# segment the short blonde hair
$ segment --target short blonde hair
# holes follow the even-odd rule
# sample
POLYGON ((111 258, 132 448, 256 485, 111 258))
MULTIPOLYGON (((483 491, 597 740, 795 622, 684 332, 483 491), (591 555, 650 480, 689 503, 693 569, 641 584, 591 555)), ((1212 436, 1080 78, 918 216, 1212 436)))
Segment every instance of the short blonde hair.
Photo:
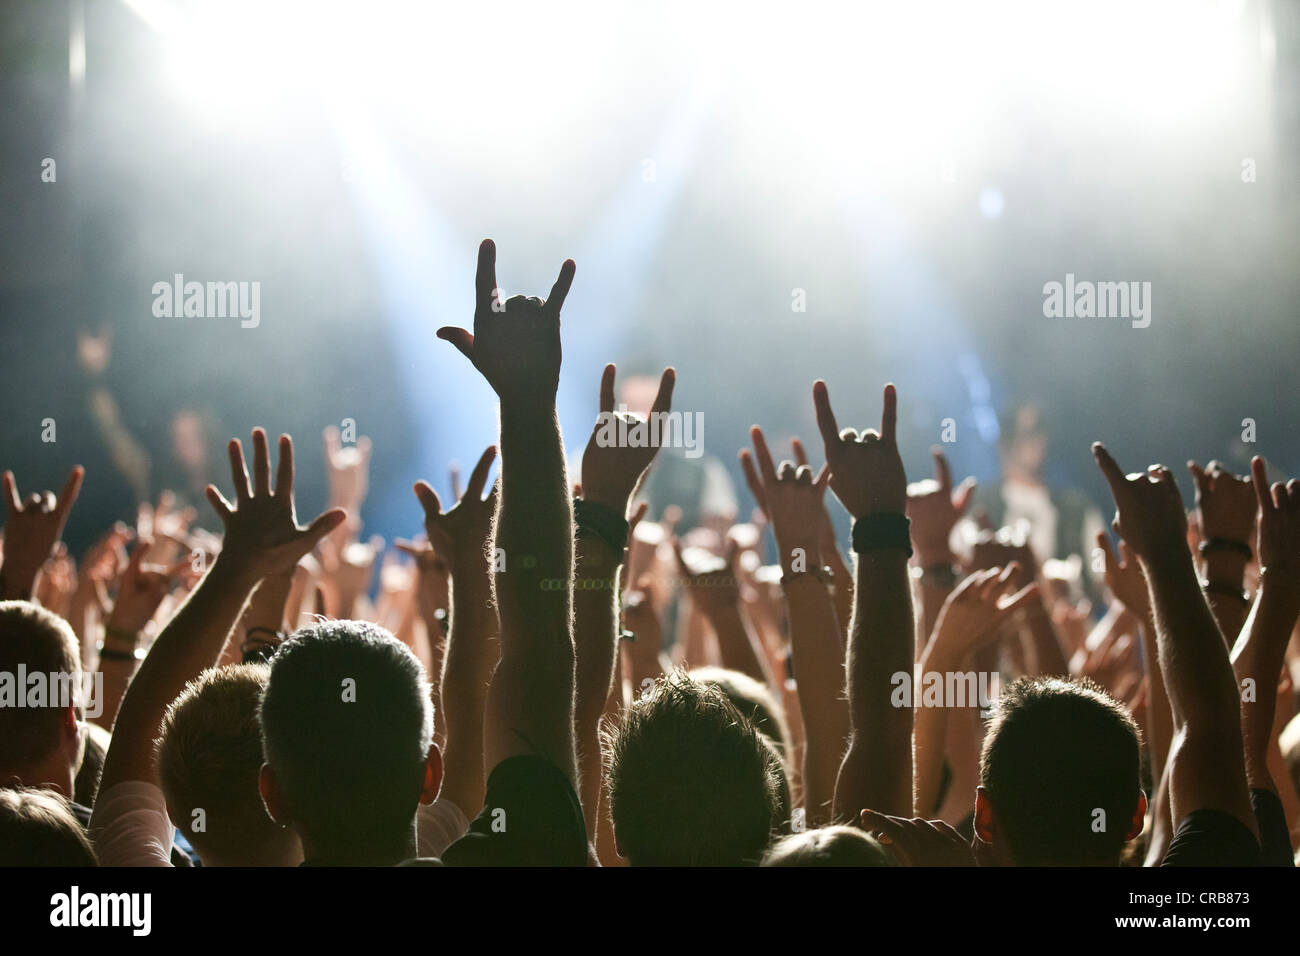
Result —
MULTIPOLYGON (((81 704, 81 665, 78 640, 70 625, 61 617, 33 603, 25 601, 0 601, 0 673, 16 675, 20 665, 30 674, 67 676, 72 703, 81 704)), ((49 690, 53 703, 37 707, 0 707, 0 769, 18 770, 28 767, 50 754, 58 744, 64 711, 69 701, 60 699, 54 686, 49 690)))
POLYGON ((198 851, 228 855, 263 846, 278 830, 267 813, 259 795, 258 777, 263 760, 259 708, 270 670, 266 664, 241 664, 208 669, 188 684, 165 713, 157 742, 157 762, 161 786, 176 824, 198 851))

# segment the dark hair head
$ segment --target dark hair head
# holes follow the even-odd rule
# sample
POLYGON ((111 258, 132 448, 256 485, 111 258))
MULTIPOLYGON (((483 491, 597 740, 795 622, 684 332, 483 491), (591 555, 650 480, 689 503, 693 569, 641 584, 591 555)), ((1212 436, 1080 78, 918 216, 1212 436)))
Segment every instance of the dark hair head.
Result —
MULTIPOLYGON (((47 684, 47 706, 0 706, 0 769, 16 771, 30 767, 50 754, 59 743, 65 712, 70 704, 81 704, 81 670, 79 643, 69 624, 57 615, 33 603, 22 601, 0 601, 0 672, 16 682, 19 665, 23 666, 28 676, 40 673, 47 684)), ((17 693, 25 693, 28 688, 15 686, 17 693)))
POLYGON ((628 707, 619 725, 607 733, 611 812, 620 848, 633 865, 744 865, 757 863, 780 817, 780 767, 769 742, 717 687, 696 681, 680 670, 662 678, 628 707))
POLYGON ((981 761, 981 782, 994 809, 999 833, 1005 836, 1011 856, 1018 865, 1112 865, 1118 861, 1140 798, 1140 752, 1138 728, 1129 713, 1092 681, 1023 678, 1008 686, 996 703, 987 728, 981 761))
POLYGON ((694 680, 717 686, 740 711, 754 723, 758 730, 772 739, 784 759, 787 753, 789 734, 782 707, 766 685, 741 672, 725 668, 708 666, 691 669, 690 675, 694 680))
POLYGON ((892 866, 894 862, 889 852, 865 831, 850 826, 829 826, 787 836, 774 843, 763 857, 761 865, 765 867, 847 867, 892 866))
POLYGON ((59 795, 49 790, 29 788, 0 789, 0 867, 35 866, 71 867, 96 866, 97 861, 88 837, 66 803, 59 795))
POLYGON ((344 857, 399 844, 410 831, 422 788, 433 723, 430 692, 421 664, 410 650, 385 629, 367 622, 338 620, 303 628, 283 643, 272 662, 260 714, 265 760, 271 767, 300 834, 315 852, 344 857))

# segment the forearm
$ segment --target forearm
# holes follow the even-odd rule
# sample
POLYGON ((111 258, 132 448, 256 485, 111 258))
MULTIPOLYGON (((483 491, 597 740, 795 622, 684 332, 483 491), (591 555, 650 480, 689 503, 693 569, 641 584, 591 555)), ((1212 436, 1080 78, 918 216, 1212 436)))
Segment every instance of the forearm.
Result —
POLYGON ((1251 607, 1244 598, 1244 578, 1247 561, 1244 556, 1234 553, 1213 552, 1205 556, 1206 599, 1225 645, 1231 649, 1244 627, 1251 607))
MULTIPOLYGON (((913 745, 914 775, 913 815, 928 819, 932 818, 938 806, 947 737, 948 723, 947 707, 923 707, 920 686, 915 686, 912 698, 914 708, 913 745)), ((923 675, 931 672, 939 665, 930 654, 924 654, 918 663, 918 672, 923 675)))
POLYGON ((583 536, 576 540, 576 585, 574 596, 574 633, 576 660, 575 733, 580 759, 581 784, 580 793, 589 839, 595 839, 598 818, 601 775, 601 757, 598 733, 600 719, 606 708, 614 678, 617 646, 616 619, 617 576, 622 556, 612 554, 608 545, 598 538, 583 536))
POLYGON ((497 516, 496 545, 505 552, 505 570, 496 572, 495 591, 501 626, 501 658, 489 692, 487 737, 489 765, 518 753, 537 753, 552 761, 576 783, 576 763, 573 740, 575 665, 572 625, 573 519, 559 426, 553 407, 501 402, 501 466, 502 500, 497 516))
POLYGON ((1266 571, 1258 599, 1254 604, 1233 650, 1232 661, 1237 685, 1241 690, 1241 729, 1247 782, 1250 788, 1278 791, 1268 766, 1268 756, 1272 739, 1277 687, 1290 634, 1300 613, 1300 591, 1292 582, 1272 576, 1266 571), (1245 693, 1248 680, 1253 686, 1254 694, 1245 693))
POLYGON ((1145 672, 1148 680, 1146 713, 1148 732, 1147 742, 1153 781, 1158 785, 1162 778, 1173 734, 1173 722, 1163 676, 1159 663, 1153 620, 1149 611, 1144 611, 1138 625, 1145 672))
POLYGON ((153 780, 152 745, 166 709, 192 679, 215 663, 258 581, 242 569, 228 564, 219 557, 161 633, 141 665, 124 698, 113 729, 113 740, 106 758, 100 792, 124 780, 153 780))
POLYGON ((790 621, 792 650, 797 678, 799 709, 805 731, 802 778, 808 826, 819 826, 831 820, 836 778, 849 736, 849 710, 845 695, 844 648, 833 602, 826 586, 814 576, 804 575, 789 580, 784 587, 790 621))
POLYGON ((1257 828, 1247 789, 1240 731, 1239 699, 1231 666, 1216 624, 1201 593, 1189 553, 1172 550, 1154 560, 1143 558, 1157 633, 1160 665, 1169 697, 1175 730, 1170 757, 1169 793, 1172 825, 1176 828, 1187 813, 1208 807, 1230 813, 1255 833, 1257 828))
POLYGON ((739 602, 718 607, 709 607, 706 614, 717 639, 723 667, 743 673, 770 688, 774 686, 765 653, 760 645, 757 637, 744 619, 739 602))
MULTIPOLYGON (((442 795, 471 817, 482 807, 485 790, 484 742, 485 702, 499 648, 499 628, 495 611, 491 604, 490 573, 484 557, 480 551, 477 555, 456 563, 452 573, 453 587, 450 626, 445 645, 445 655, 438 654, 442 668, 438 695, 445 738, 445 780, 442 795)), ((431 625, 441 628, 436 618, 431 625)))
POLYGON ((1034 671, 1037 676, 1058 676, 1065 677, 1069 675, 1069 665, 1065 658, 1056 630, 1044 601, 1040 597, 1028 603, 1024 611, 1024 624, 1029 636, 1032 649, 1034 671))
POLYGON ((836 786, 835 815, 837 819, 855 819, 860 809, 869 808, 885 813, 906 815, 912 805, 912 708, 891 706, 895 674, 902 674, 909 683, 913 680, 914 619, 905 552, 900 550, 871 552, 857 555, 854 610, 847 662, 851 736, 836 786))

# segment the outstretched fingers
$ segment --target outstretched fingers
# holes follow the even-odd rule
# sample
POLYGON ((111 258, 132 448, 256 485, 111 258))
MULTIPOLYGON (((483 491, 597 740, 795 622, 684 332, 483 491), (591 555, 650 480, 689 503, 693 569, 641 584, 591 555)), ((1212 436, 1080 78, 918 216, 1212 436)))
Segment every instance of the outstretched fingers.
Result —
POLYGON ((231 467, 232 478, 235 488, 237 501, 241 503, 252 498, 249 482, 249 476, 246 468, 242 445, 238 439, 231 439, 228 443, 228 455, 231 467))
POLYGON ((675 384, 675 371, 674 367, 668 367, 663 372, 657 394, 652 407, 652 414, 666 414, 671 408, 672 397, 675 384))
POLYGON ((830 402, 827 387, 824 381, 819 380, 814 383, 813 390, 814 403, 818 427, 824 442, 827 458, 831 457, 832 450, 839 444, 839 429, 830 402))
POLYGON ((881 425, 881 439, 892 444, 896 439, 897 401, 896 387, 892 383, 884 385, 881 425))
POLYGON ((287 434, 281 434, 278 441, 278 462, 274 493, 276 497, 286 498, 293 495, 295 473, 292 438, 287 434))
POLYGON ((427 519, 441 514, 441 507, 440 500, 436 492, 428 482, 421 480, 415 483, 413 487, 416 496, 424 510, 427 519))
POLYGON ((483 490, 485 486, 490 468, 496 456, 496 447, 492 445, 485 449, 470 475, 469 483, 466 490, 465 497, 472 501, 477 501, 481 499, 483 490))
POLYGON ((544 310, 548 316, 558 320, 561 309, 568 294, 576 271, 576 265, 573 260, 569 259, 563 263, 558 277, 545 303, 544 310))

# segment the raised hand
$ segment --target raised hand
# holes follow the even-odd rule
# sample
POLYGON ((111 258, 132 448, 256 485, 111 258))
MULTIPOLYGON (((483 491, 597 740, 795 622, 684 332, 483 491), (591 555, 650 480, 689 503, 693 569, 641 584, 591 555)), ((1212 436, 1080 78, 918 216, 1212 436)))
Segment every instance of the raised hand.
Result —
POLYGON ((1294 583, 1300 572, 1300 480, 1293 479, 1285 484, 1278 482, 1269 487, 1263 460, 1257 456, 1251 461, 1252 483, 1259 510, 1258 555, 1262 569, 1266 572, 1277 572, 1294 583))
POLYGON ((136 634, 143 630, 154 615, 169 591, 172 578, 188 566, 188 559, 182 560, 177 566, 145 565, 144 560, 153 543, 147 538, 138 536, 135 548, 120 581, 117 597, 107 621, 109 630, 129 634, 136 634))
POLYGON ((1256 498, 1250 477, 1239 477, 1226 470, 1220 461, 1212 461, 1205 470, 1194 461, 1189 461, 1187 466, 1194 480, 1196 491, 1196 507, 1198 522, 1205 540, 1221 539, 1247 545, 1252 541, 1256 515, 1256 498))
POLYGON ((781 554, 781 566, 789 571, 793 553, 801 548, 807 561, 804 570, 819 571, 821 567, 822 523, 826 512, 824 496, 826 488, 831 479, 829 463, 814 477, 808 465, 785 460, 776 468, 761 428, 753 426, 750 431, 754 447, 754 456, 746 449, 740 451, 739 456, 750 489, 772 524, 781 554))
POLYGON ((290 574, 298 561, 326 535, 345 521, 346 513, 340 508, 332 508, 321 514, 306 527, 298 526, 293 496, 294 468, 292 439, 282 434, 279 440, 279 460, 274 489, 271 485, 269 454, 266 431, 256 427, 252 433, 254 460, 252 486, 239 439, 230 439, 228 450, 237 503, 231 504, 213 484, 206 488, 207 498, 225 526, 225 534, 218 562, 233 565, 251 577, 261 578, 276 573, 290 574))
POLYGON ((977 866, 974 848, 953 827, 941 820, 926 820, 919 817, 911 819, 879 813, 871 810, 861 810, 860 820, 862 827, 877 836, 893 853, 902 866, 977 866))
POLYGON ((369 466, 372 448, 371 440, 366 436, 360 436, 354 446, 343 447, 341 440, 341 432, 336 426, 330 425, 323 432, 326 471, 330 506, 347 509, 354 521, 368 493, 369 466))
POLYGON ((973 546, 967 570, 975 571, 1007 566, 1013 563, 1017 565, 1016 578, 1022 585, 1038 579, 1039 565, 1031 547, 1020 529, 1002 528, 996 532, 990 531, 980 531, 973 546))
POLYGON ((78 495, 84 475, 84 469, 78 465, 73 468, 58 498, 49 491, 31 494, 25 502, 20 497, 13 473, 7 470, 2 477, 8 511, 3 540, 3 563, 0 567, 0 580, 3 584, 1 598, 28 600, 38 572, 50 556, 63 531, 70 511, 78 495))
POLYGON ((926 651, 926 669, 941 671, 959 667, 964 659, 979 648, 987 640, 998 635, 1016 612, 1037 595, 1038 585, 1034 582, 1018 588, 1018 568, 1014 562, 1003 568, 994 567, 968 576, 947 598, 940 612, 931 642, 926 651))
POLYGON ((672 544, 684 588, 689 592, 701 611, 707 616, 717 611, 737 606, 740 600, 739 588, 735 572, 735 562, 739 549, 737 544, 732 538, 727 540, 725 557, 718 557, 702 547, 690 547, 683 550, 680 540, 674 537, 672 544))
POLYGON ((951 564, 953 560, 949 544, 952 529, 966 512, 976 485, 974 477, 968 477, 954 491, 948 460, 937 445, 931 452, 934 463, 935 478, 922 480, 907 487, 906 513, 911 522, 910 528, 919 564, 923 567, 939 564, 951 564))
POLYGON ((576 268, 572 260, 565 261, 547 300, 517 295, 502 303, 496 277, 496 249, 492 240, 486 238, 480 245, 476 278, 476 300, 472 334, 463 328, 444 326, 437 331, 438 337, 450 342, 473 363, 503 401, 515 399, 524 400, 542 395, 553 399, 557 389, 561 362, 560 311, 570 288, 576 268))
POLYGON ((472 559, 486 560, 485 547, 490 534, 492 519, 496 508, 499 483, 494 483, 487 496, 483 496, 489 470, 496 456, 496 446, 489 446, 483 453, 472 471, 465 493, 453 507, 443 513, 438 495, 428 483, 422 480, 415 484, 414 491, 424 510, 426 533, 434 551, 454 567, 460 563, 472 559))
MULTIPOLYGON (((620 426, 630 428, 642 421, 637 415, 615 411, 615 364, 608 364, 603 371, 600 389, 600 415, 583 455, 581 469, 582 497, 586 500, 608 505, 622 516, 657 453, 659 445, 627 446, 619 445, 616 439, 620 426)), ((659 388, 651 410, 652 419, 670 411, 676 371, 670 367, 663 372, 659 388)), ((660 431, 660 442, 669 437, 660 431)))
POLYGON ((1138 556, 1145 560, 1188 556, 1186 544, 1187 519, 1180 494, 1169 469, 1161 465, 1151 465, 1146 473, 1125 474, 1102 444, 1098 441, 1092 447, 1095 458, 1110 487, 1117 510, 1112 526, 1138 556))
POLYGON ((1097 534, 1097 546, 1103 552, 1105 584, 1114 596, 1124 607, 1141 620, 1145 620, 1149 609, 1149 597, 1145 577, 1140 566, 1123 540, 1119 542, 1120 556, 1117 556, 1106 533, 1102 531, 1097 534))
POLYGON ((824 441, 827 461, 831 470, 830 487, 844 506, 855 519, 878 513, 905 513, 908 484, 896 443, 897 394, 893 384, 885 385, 880 431, 866 429, 860 433, 851 428, 839 429, 830 402, 826 385, 820 380, 814 384, 814 401, 819 429, 824 441))

